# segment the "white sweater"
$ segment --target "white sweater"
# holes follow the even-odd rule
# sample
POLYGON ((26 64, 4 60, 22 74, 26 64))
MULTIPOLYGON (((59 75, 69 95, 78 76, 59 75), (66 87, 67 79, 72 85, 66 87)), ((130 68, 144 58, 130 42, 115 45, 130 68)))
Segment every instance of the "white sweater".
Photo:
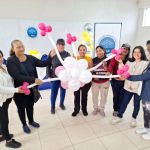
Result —
MULTIPOLYGON (((0 106, 2 106, 2 104, 7 100, 5 99, 12 98, 15 92, 18 92, 18 88, 14 88, 13 80, 7 72, 4 72, 0 67, 0 106)), ((2 67, 6 69, 6 68, 3 64, 2 67)))
MULTIPOLYGON (((148 61, 141 61, 137 63, 135 62, 127 62, 127 63, 129 66, 129 73, 132 75, 138 75, 142 74, 144 70, 145 70, 149 63, 148 61)), ((124 89, 130 92, 137 93, 137 94, 139 93, 139 89, 141 85, 142 82, 140 81, 135 81, 137 82, 133 81, 125 80, 125 82, 124 89)))

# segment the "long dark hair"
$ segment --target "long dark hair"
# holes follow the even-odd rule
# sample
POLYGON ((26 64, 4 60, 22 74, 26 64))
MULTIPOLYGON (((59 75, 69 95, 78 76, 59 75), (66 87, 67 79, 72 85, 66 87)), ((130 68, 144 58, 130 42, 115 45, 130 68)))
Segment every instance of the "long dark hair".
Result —
POLYGON ((148 60, 146 56, 144 48, 141 46, 137 46, 133 49, 132 54, 132 58, 129 60, 132 62, 136 61, 135 60, 135 58, 133 56, 135 49, 139 49, 141 54, 141 60, 143 60, 147 61, 148 60))
POLYGON ((2 57, 4 56, 2 51, 0 49, 0 55, 1 53, 2 57))
POLYGON ((17 42, 22 42, 19 40, 13 40, 11 43, 10 56, 16 55, 15 54, 14 50, 13 52, 14 44, 17 42))

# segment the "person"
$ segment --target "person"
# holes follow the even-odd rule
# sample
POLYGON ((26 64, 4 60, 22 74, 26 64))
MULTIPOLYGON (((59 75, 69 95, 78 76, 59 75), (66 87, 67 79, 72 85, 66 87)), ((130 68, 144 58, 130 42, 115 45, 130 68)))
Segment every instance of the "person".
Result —
MULTIPOLYGON (((111 83, 113 95, 113 107, 114 111, 113 112, 113 116, 117 116, 117 114, 121 105, 123 94, 124 96, 124 81, 122 81, 117 78, 117 79, 115 78, 111 80, 111 83)), ((117 75, 118 65, 119 67, 119 62, 114 58, 112 59, 111 59, 109 64, 108 67, 107 71, 114 75, 117 75)), ((128 61, 130 52, 130 45, 126 43, 121 46, 124 49, 122 53, 121 54, 121 60, 123 61, 123 65, 124 64, 128 61)))
MULTIPOLYGON (((108 92, 109 86, 109 79, 103 78, 105 79, 98 78, 100 79, 96 78, 93 78, 92 83, 92 92, 93 106, 94 110, 93 111, 93 115, 96 115, 99 111, 102 116, 105 116, 105 112, 104 111, 107 99, 108 92), (98 102, 99 92, 101 96, 100 103, 100 107, 98 106, 98 102)), ((95 66, 105 59, 106 57, 106 53, 105 49, 101 46, 97 46, 96 49, 96 55, 98 55, 94 58, 93 59, 93 66, 95 66)), ((93 75, 106 75, 107 73, 107 68, 108 64, 109 63, 105 62, 100 67, 93 71, 93 75)))
MULTIPOLYGON (((74 117, 79 113, 80 109, 80 100, 81 102, 83 115, 86 116, 88 115, 87 108, 87 103, 88 93, 90 89, 91 85, 91 82, 86 84, 77 91, 74 92, 74 112, 72 114, 73 118, 74 117), (80 97, 81 94, 81 99, 80 97)), ((93 65, 92 58, 88 56, 86 56, 87 48, 85 45, 81 44, 78 48, 79 56, 77 56, 78 61, 80 59, 85 59, 88 63, 88 68, 91 68, 93 65)))
MULTIPOLYGON (((139 134, 144 134, 142 135, 143 139, 148 140, 150 140, 150 94, 149 90, 150 86, 150 63, 146 69, 145 69, 141 75, 132 75, 126 80, 133 81, 141 81, 143 82, 141 91, 140 95, 142 100, 143 111, 144 115, 143 114, 144 123, 144 127, 136 129, 136 133, 139 134)), ((124 77, 122 77, 122 80, 124 80, 124 77)))
MULTIPOLYGON (((50 98, 51 104, 51 114, 55 114, 55 106, 56 100, 58 93, 59 88, 60 90, 60 105, 59 105, 62 110, 65 110, 66 108, 64 104, 65 97, 66 91, 65 89, 61 87, 61 82, 59 81, 52 81, 51 84, 51 94, 50 98)), ((55 73, 55 69, 59 66, 63 66, 62 65, 57 56, 54 49, 50 53, 52 57, 52 60, 50 65, 48 66, 47 71, 48 77, 53 78, 57 77, 55 73)), ((71 55, 66 51, 65 50, 65 43, 64 39, 58 39, 56 43, 56 46, 59 52, 61 57, 63 60, 69 56, 71 55)))
POLYGON ((150 41, 149 39, 146 43, 146 46, 148 54, 148 59, 150 62, 150 41))
MULTIPOLYGON (((132 118, 130 124, 131 127, 136 127, 136 119, 138 115, 140 107, 140 101, 141 99, 138 93, 140 85, 140 82, 133 82, 126 80, 125 79, 124 90, 125 88, 124 96, 122 98, 123 100, 120 108, 118 112, 117 117, 113 118, 112 123, 113 124, 114 124, 118 123, 122 121, 123 115, 126 110, 127 107, 133 96, 134 96, 133 102, 134 104, 134 109, 132 114, 132 118)), ((132 59, 126 63, 129 67, 129 73, 133 75, 138 75, 142 73, 148 65, 149 61, 148 63, 145 52, 143 47, 141 46, 136 46, 133 50, 132 55, 132 59)))
POLYGON ((14 88, 13 81, 9 74, 8 73, 5 65, 3 65, 3 54, 1 50, 0 51, 0 142, 6 140, 6 147, 14 148, 18 148, 21 147, 21 143, 18 142, 13 139, 13 134, 10 134, 9 131, 8 125, 9 125, 8 108, 10 103, 11 103, 14 93, 23 93, 23 92, 20 87, 18 88, 14 88))
MULTIPOLYGON (((28 82, 29 84, 34 83, 35 83, 38 85, 42 84, 43 83, 42 80, 38 79, 36 68, 37 67, 44 67, 51 63, 51 60, 50 55, 46 61, 42 61, 38 59, 35 57, 28 55, 25 54, 25 48, 23 44, 20 40, 14 40, 13 42, 12 40, 11 47, 10 56, 7 61, 7 68, 9 73, 12 77, 14 79, 14 83, 15 87, 17 87, 23 84, 23 82, 28 82)), ((23 130, 24 132, 29 134, 31 131, 29 127, 26 122, 26 113, 28 118, 29 124, 30 125, 35 128, 39 128, 40 127, 39 123, 35 122, 34 119, 33 115, 34 111, 34 106, 35 100, 34 102, 35 91, 34 93, 32 87, 31 89, 31 93, 28 95, 20 94, 16 93, 14 96, 14 100, 17 107, 20 120, 23 126, 23 130)))

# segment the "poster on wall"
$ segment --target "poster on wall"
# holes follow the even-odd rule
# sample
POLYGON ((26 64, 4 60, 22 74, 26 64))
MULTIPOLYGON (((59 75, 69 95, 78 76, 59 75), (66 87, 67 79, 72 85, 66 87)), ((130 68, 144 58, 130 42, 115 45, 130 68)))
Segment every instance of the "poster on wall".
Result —
MULTIPOLYGON (((94 26, 94 47, 97 47, 99 45, 103 46, 106 50, 106 53, 109 54, 110 54, 112 49, 118 49, 120 46, 121 33, 122 27, 122 23, 95 23, 94 26)), ((95 56, 95 51, 93 55, 95 56)))

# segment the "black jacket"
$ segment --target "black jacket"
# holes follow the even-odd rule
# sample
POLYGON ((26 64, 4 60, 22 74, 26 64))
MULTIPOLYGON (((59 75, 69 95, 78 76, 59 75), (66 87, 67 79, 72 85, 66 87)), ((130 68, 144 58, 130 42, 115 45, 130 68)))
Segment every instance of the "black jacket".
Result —
POLYGON ((8 72, 14 80, 14 83, 15 87, 21 86, 24 83, 22 82, 26 82, 30 83, 30 84, 35 82, 35 78, 37 78, 38 77, 36 67, 44 67, 48 66, 51 62, 51 58, 49 56, 48 59, 46 61, 42 61, 38 59, 35 57, 29 55, 25 55, 27 56, 27 60, 24 62, 20 62, 18 58, 15 55, 10 57, 7 60, 7 68, 8 72))
MULTIPOLYGON (((47 78, 48 77, 54 78, 58 76, 55 75, 55 70, 58 66, 62 66, 62 65, 57 56, 56 54, 52 59, 51 63, 47 68, 47 72, 46 70, 47 74, 47 78)), ((60 55, 63 60, 69 56, 71 55, 67 52, 65 51, 64 51, 60 53, 60 55)))

